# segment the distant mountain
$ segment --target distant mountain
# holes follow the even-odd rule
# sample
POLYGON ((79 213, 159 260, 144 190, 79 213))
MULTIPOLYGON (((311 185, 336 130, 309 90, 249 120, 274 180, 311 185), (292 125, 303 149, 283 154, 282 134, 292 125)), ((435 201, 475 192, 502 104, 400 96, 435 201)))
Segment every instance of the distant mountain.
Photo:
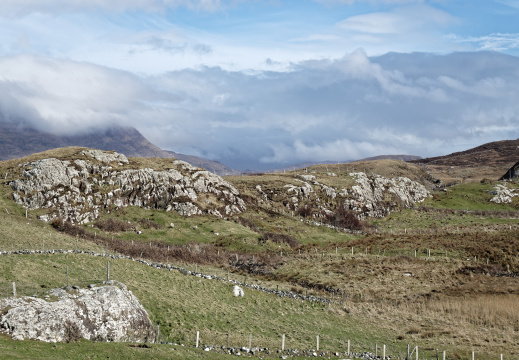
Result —
POLYGON ((238 175, 242 172, 228 167, 223 164, 219 162, 198 157, 191 155, 187 155, 174 152, 170 151, 165 151, 170 154, 177 159, 190 163, 191 165, 204 168, 216 174, 221 176, 232 175, 238 175))
POLYGON ((362 159, 355 161, 362 161, 383 160, 399 160, 408 162, 414 160, 418 160, 422 158, 420 156, 410 155, 380 155, 378 156, 370 157, 362 159))
POLYGON ((152 144, 135 128, 127 127, 114 127, 78 135, 61 136, 39 131, 29 126, 22 124, 0 123, 0 161, 23 157, 35 153, 56 148, 74 146, 79 146, 105 150, 114 150, 129 157, 145 157, 174 158, 185 161, 195 166, 202 167, 219 175, 229 175, 239 173, 238 171, 227 167, 220 163, 194 156, 186 155, 163 150, 152 144))
POLYGON ((519 159, 519 139, 514 140, 506 140, 487 143, 464 151, 454 153, 447 155, 410 161, 409 162, 432 165, 455 166, 472 167, 479 167, 483 165, 488 166, 504 166, 509 167, 516 163, 519 159))

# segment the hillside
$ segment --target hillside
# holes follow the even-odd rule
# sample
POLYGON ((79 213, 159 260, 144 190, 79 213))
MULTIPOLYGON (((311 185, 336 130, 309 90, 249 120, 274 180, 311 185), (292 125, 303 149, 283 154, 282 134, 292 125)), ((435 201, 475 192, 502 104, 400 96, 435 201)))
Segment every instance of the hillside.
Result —
MULTIPOLYGON (((64 286, 67 266, 71 284, 85 287, 104 280, 108 256, 113 278, 126 284, 150 314, 153 324, 160 324, 160 340, 171 344, 123 344, 84 342, 54 345, 12 340, 0 334, 2 354, 30 357, 59 351, 65 358, 83 358, 91 352, 111 358, 115 353, 132 358, 231 358, 236 350, 244 354, 249 340, 259 348, 270 348, 269 353, 256 351, 254 357, 277 358, 281 356, 300 358, 312 357, 319 334, 322 357, 346 356, 346 340, 350 340, 353 353, 374 352, 384 344, 392 358, 404 357, 407 345, 420 347, 420 357, 434 358, 436 349, 446 350, 448 358, 467 359, 476 348, 478 358, 517 358, 519 345, 519 275, 519 197, 498 197, 505 185, 492 181, 460 184, 443 191, 433 191, 434 178, 421 165, 394 160, 378 160, 336 165, 321 165, 284 173, 225 177, 226 193, 209 177, 195 185, 204 173, 171 159, 129 158, 82 148, 66 148, 0 162, 0 251, 0 297, 9 296, 15 281, 20 295, 44 297, 46 289, 64 286), (60 219, 45 223, 38 218, 66 209, 70 215, 85 205, 90 194, 99 216, 71 224, 60 219), (180 203, 189 200, 204 211, 190 216, 157 199, 154 193, 171 194, 178 190, 187 195, 164 200, 180 203), (222 215, 232 199, 242 199, 245 206, 238 212, 222 215), (236 282, 244 286, 245 298, 234 298, 231 291, 236 282), (56 166, 55 176, 46 176, 41 164, 56 166), (287 349, 278 353, 282 335, 286 335, 287 349), (198 330, 203 348, 193 348, 198 330), (22 249, 47 250, 43 253, 15 252, 22 249), (146 181, 132 178, 136 174, 149 176, 146 181), (64 253, 50 249, 79 250, 64 253)), ((506 193, 519 193, 518 184, 506 184, 506 193)))
POLYGON ((447 183, 469 181, 480 181, 486 178, 488 179, 497 180, 507 172, 509 168, 515 164, 519 159, 519 139, 514 140, 506 140, 487 143, 467 150, 442 156, 413 160, 409 161, 413 163, 426 165, 432 175, 447 183))

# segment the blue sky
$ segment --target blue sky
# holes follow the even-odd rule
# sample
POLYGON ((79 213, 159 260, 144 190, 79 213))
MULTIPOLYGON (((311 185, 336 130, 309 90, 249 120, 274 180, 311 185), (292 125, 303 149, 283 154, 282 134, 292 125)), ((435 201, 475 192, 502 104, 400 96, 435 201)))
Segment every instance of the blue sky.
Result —
POLYGON ((519 137, 519 108, 517 100, 519 77, 519 0, 136 0, 2 0, 0 8, 0 121, 23 121, 45 130, 58 133, 72 133, 115 124, 135 127, 154 143, 162 148, 210 158, 240 169, 264 169, 305 161, 348 160, 377 155, 404 153, 423 156, 441 155, 492 141, 519 137))

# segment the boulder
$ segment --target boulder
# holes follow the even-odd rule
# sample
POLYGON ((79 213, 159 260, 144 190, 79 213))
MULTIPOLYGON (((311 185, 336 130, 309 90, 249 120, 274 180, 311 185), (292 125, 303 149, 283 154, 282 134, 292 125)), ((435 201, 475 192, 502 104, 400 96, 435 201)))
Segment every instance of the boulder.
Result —
POLYGON ((105 285, 97 286, 92 286, 88 289, 77 289, 69 291, 62 289, 54 289, 49 292, 50 298, 55 297, 57 301, 48 301, 39 298, 27 297, 0 299, 0 330, 9 334, 15 340, 33 339, 48 342, 67 342, 82 339, 99 341, 134 342, 154 342, 156 337, 156 329, 150 320, 146 311, 132 293, 125 285, 117 282, 112 281, 105 285))

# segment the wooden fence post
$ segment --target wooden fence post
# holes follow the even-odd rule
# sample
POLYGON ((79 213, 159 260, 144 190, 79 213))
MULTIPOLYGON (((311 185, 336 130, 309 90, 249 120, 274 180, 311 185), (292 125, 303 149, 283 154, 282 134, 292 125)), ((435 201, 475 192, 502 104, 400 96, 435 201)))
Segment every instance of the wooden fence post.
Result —
POLYGON ((319 351, 319 335, 316 336, 317 349, 315 350, 319 351))
POLYGON ((253 334, 249 334, 249 346, 248 347, 250 351, 251 349, 252 335, 253 334))
POLYGON ((383 358, 381 358, 385 360, 386 356, 386 345, 383 345, 383 358))
POLYGON ((194 347, 198 348, 199 346, 199 331, 197 331, 196 338, 196 346, 194 347))
POLYGON ((230 342, 230 334, 228 331, 227 336, 227 346, 229 349, 230 344, 229 346, 230 342))
POLYGON ((348 340, 347 343, 347 354, 349 357, 350 351, 350 340, 348 340))
POLYGON ((14 297, 18 296, 16 294, 16 285, 14 281, 12 282, 13 292, 13 297, 14 297))
POLYGON ((282 337, 282 349, 280 350, 284 351, 285 345, 285 334, 283 334, 282 337))

